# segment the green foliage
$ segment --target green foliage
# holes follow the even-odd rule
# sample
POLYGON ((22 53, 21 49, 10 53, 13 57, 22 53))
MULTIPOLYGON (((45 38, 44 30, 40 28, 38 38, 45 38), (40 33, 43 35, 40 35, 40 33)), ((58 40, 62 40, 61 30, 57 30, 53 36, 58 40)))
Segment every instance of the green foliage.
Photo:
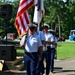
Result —
MULTIPOLYGON (((55 29, 56 26, 56 33, 59 34, 59 23, 60 21, 61 36, 65 36, 65 38, 68 38, 70 30, 73 29, 75 29, 75 0, 73 0, 73 2, 70 0, 65 1, 67 2, 63 2, 63 0, 44 0, 44 2, 45 14, 43 19, 42 22, 47 23, 49 24, 51 29, 55 29), (58 19, 58 15, 60 19, 59 21, 58 19)), ((12 30, 11 28, 8 32, 13 32, 17 34, 16 27, 15 29, 14 22, 16 17, 17 9, 18 11, 19 1, 21 0, 14 0, 16 1, 12 3, 8 1, 9 2, 4 3, 6 2, 1 2, 0 0, 0 4, 11 4, 12 6, 12 16, 10 21, 9 19, 9 21, 6 25, 6 21, 4 19, 0 18, 0 26, 7 27, 12 26, 12 30)), ((34 9, 34 7, 32 7, 29 11, 30 16, 31 20, 31 23, 33 21, 34 9)), ((5 35, 5 32, 2 34, 5 35)), ((41 26, 42 28, 42 25, 41 26)))
POLYGON ((46 14, 45 12, 44 21, 44 22, 49 24, 50 26, 50 28, 54 28, 53 25, 55 25, 57 27, 56 30, 57 35, 59 32, 58 28, 59 30, 59 25, 58 27, 59 24, 58 15, 60 19, 61 35, 61 36, 65 36, 65 38, 68 38, 70 30, 73 29, 75 29, 75 1, 72 2, 71 0, 67 0, 65 4, 63 1, 64 0, 47 0, 47 3, 46 0, 44 0, 45 10, 46 14))
POLYGON ((2 29, 0 29, 0 34, 2 31, 2 29))
MULTIPOLYGON (((5 27, 3 29, 3 33, 0 35, 5 36, 6 34, 6 30, 7 28, 7 33, 16 33, 17 36, 17 32, 15 27, 14 24, 15 19, 18 8, 19 2, 19 0, 17 0, 14 2, 13 3, 8 1, 9 2, 0 2, 2 4, 11 4, 12 6, 12 12, 11 19, 9 20, 5 20, 4 18, 0 18, 0 26, 5 27), (8 27, 12 26, 11 27, 11 28, 8 27)), ((9 15, 10 15, 10 14, 9 13, 9 15)))

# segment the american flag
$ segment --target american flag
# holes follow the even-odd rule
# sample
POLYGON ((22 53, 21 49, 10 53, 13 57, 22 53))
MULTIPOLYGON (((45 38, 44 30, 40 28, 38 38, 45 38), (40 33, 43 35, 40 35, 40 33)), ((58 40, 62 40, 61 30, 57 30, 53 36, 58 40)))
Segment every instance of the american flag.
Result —
POLYGON ((32 7, 34 4, 34 0, 20 0, 19 6, 16 17, 15 21, 15 25, 18 33, 20 37, 21 36, 24 35, 26 32, 28 28, 28 24, 30 23, 30 17, 29 19, 28 9, 32 7))

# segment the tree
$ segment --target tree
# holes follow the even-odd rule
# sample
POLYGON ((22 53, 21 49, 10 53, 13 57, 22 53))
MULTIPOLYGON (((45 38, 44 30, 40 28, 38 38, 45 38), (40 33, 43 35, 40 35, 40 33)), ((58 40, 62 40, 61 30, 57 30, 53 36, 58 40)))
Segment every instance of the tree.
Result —
POLYGON ((58 17, 60 18, 60 24, 61 36, 65 36, 67 39, 69 35, 69 31, 72 29, 75 29, 75 24, 74 26, 75 22, 75 14, 74 16, 75 8, 75 1, 67 0, 66 4, 65 2, 62 1, 64 0, 47 0, 47 3, 46 0, 44 0, 45 8, 45 13, 46 11, 44 18, 44 22, 49 24, 51 28, 51 25, 53 29, 54 25, 57 25, 57 35, 59 30, 58 26, 59 22, 58 17))
MULTIPOLYGON (((17 35, 16 27, 15 29, 14 23, 17 11, 19 3, 19 0, 17 0, 14 2, 13 3, 8 1, 9 2, 1 2, 1 4, 11 4, 12 6, 12 12, 11 19, 9 20, 5 20, 4 18, 0 18, 0 22, 1 26, 2 26, 6 29, 2 31, 4 31, 2 35, 3 36, 7 35, 6 34, 6 30, 7 28, 7 32, 10 33, 16 33, 17 35), (11 28, 10 29, 10 27, 11 27, 11 28)), ((9 15, 10 15, 10 14, 9 13, 9 15)))
MULTIPOLYGON (((70 30, 73 29, 75 29, 75 0, 66 0, 66 2, 65 2, 62 0, 44 0, 45 13, 43 21, 45 23, 47 23, 51 26, 49 27, 53 29, 56 28, 56 33, 59 34, 59 25, 60 23, 60 28, 61 34, 60 32, 61 36, 66 36, 64 37, 68 38, 70 30)), ((13 2, 6 2, 12 5, 12 15, 11 19, 10 19, 8 24, 6 26, 6 23, 4 19, 0 18, 0 26, 7 27, 11 26, 13 28, 9 30, 9 32, 13 32, 17 34, 16 27, 15 29, 14 23, 17 11, 18 10, 19 0, 15 0, 15 2, 11 3, 13 2)), ((30 14, 29 12, 31 20, 33 21, 33 17, 32 19, 34 12, 34 7, 33 7, 29 10, 30 14)), ((4 2, 0 2, 0 4, 6 4, 4 2)), ((43 27, 42 25, 41 27, 43 27)), ((4 32, 3 34, 5 34, 4 32)))

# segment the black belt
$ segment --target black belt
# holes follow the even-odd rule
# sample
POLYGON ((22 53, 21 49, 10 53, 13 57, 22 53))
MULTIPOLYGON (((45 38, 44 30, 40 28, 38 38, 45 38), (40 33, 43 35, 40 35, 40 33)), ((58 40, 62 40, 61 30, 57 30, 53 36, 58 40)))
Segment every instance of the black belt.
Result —
POLYGON ((56 48, 51 48, 52 50, 56 48))
POLYGON ((50 46, 47 46, 47 48, 50 48, 50 46))
POLYGON ((24 52, 27 54, 37 54, 39 52, 24 52))

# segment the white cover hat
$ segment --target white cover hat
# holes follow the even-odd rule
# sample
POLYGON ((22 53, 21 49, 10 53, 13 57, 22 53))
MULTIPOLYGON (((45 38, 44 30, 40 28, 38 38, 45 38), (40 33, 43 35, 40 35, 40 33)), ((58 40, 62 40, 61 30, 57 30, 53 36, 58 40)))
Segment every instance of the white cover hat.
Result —
POLYGON ((46 25, 49 29, 49 25, 48 24, 44 24, 45 27, 46 25))

